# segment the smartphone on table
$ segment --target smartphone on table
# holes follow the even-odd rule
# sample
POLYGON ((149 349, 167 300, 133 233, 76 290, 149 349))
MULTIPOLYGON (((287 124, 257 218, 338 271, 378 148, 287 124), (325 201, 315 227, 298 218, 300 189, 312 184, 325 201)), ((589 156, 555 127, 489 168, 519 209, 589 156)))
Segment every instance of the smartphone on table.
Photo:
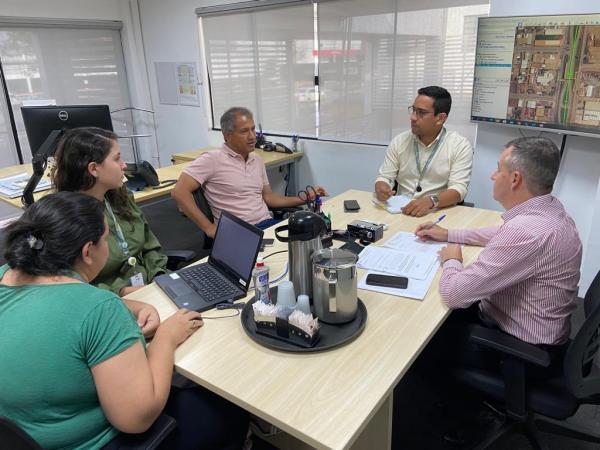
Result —
POLYGON ((400 289, 406 289, 408 284, 408 278, 400 276, 387 275, 377 274, 368 274, 366 280, 366 284, 368 285, 384 287, 400 289))
POLYGON ((274 245, 274 239, 270 238, 263 238, 261 243, 259 251, 261 252, 264 251, 265 247, 272 246, 274 245))
POLYGON ((344 211, 347 212, 357 212, 360 210, 360 206, 358 202, 355 200, 344 200, 344 211))

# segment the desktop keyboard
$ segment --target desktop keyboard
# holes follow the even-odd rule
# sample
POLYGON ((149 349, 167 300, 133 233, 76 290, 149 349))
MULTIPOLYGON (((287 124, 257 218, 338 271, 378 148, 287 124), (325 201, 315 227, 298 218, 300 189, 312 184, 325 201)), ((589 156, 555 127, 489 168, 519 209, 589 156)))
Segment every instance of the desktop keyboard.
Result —
POLYGON ((178 271, 177 274, 197 293, 207 302, 211 302, 225 297, 234 298, 235 295, 240 293, 240 289, 235 286, 224 276, 207 264, 204 264, 192 267, 187 269, 178 271))

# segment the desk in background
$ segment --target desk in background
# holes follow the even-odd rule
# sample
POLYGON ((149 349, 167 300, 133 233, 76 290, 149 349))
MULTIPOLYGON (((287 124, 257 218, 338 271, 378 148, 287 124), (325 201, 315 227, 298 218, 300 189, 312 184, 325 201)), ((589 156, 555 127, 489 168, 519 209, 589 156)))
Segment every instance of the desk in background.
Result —
MULTIPOLYGON (((272 152, 266 152, 260 149, 257 149, 253 152, 262 158, 267 168, 272 168, 296 162, 298 160, 303 157, 303 152, 288 153, 272 152)), ((199 149, 186 152, 174 153, 172 156, 171 161, 175 164, 179 164, 192 161, 202 154, 208 151, 218 150, 217 148, 211 147, 205 147, 199 149)))
MULTIPOLYGON (((162 167, 155 170, 161 182, 172 179, 177 180, 182 171, 186 168, 189 163, 202 153, 206 151, 215 150, 209 147, 189 152, 173 154, 172 160, 174 165, 162 167)), ((264 160, 266 168, 275 168, 284 165, 290 165, 290 192, 296 192, 295 182, 296 178, 295 171, 295 162, 303 156, 303 152, 298 152, 290 154, 274 152, 265 152, 261 150, 256 150, 256 153, 264 160)), ((172 185, 163 188, 155 189, 149 187, 143 190, 134 193, 135 202, 139 203, 159 197, 167 195, 173 190, 174 186, 172 185)), ((0 168, 0 178, 19 174, 25 172, 32 174, 32 164, 23 164, 0 168)), ((18 208, 22 207, 21 197, 11 199, 0 195, 0 200, 18 208)), ((33 194, 36 201, 51 191, 47 190, 33 194)), ((50 168, 50 164, 43 177, 49 177, 50 168)))
MULTIPOLYGON (((307 354, 284 353, 262 347, 245 335, 239 317, 205 321, 204 326, 179 347, 176 353, 176 370, 188 378, 277 426, 289 435, 275 436, 271 442, 283 449, 303 449, 313 447, 320 449, 389 449, 391 445, 391 424, 393 389, 450 312, 441 300, 438 289, 439 270, 425 299, 420 301, 363 290, 357 291, 368 310, 368 321, 364 332, 353 342, 334 350, 307 354)), ((388 223, 385 240, 398 231, 413 231, 420 222, 436 219, 439 213, 420 218, 392 215, 375 207, 371 202, 372 192, 349 191, 324 203, 323 210, 331 213, 334 229, 344 229, 347 223, 355 219, 365 219, 388 223), (357 199, 361 207, 359 214, 343 213, 344 199, 357 199)), ((452 228, 474 228, 501 224, 499 212, 457 206, 445 210, 444 226, 452 228)), ((163 320, 175 312, 177 308, 154 283, 127 297, 155 305, 163 320)), ((287 252, 268 257, 266 262, 271 268, 271 279, 281 272, 287 260, 287 252)), ((473 262, 481 249, 466 246, 464 250, 465 264, 473 262)), ((276 246, 267 248, 263 255, 287 249, 287 245, 276 241, 276 246)), ((223 316, 231 312, 213 310, 202 313, 206 317, 223 316)), ((264 236, 274 238, 271 227, 264 236)), ((359 268, 357 277, 362 278, 365 272, 359 268)), ((252 298, 253 292, 245 300, 252 298)))
MULTIPOLYGON (((170 185, 163 188, 155 189, 148 187, 146 189, 134 193, 134 198, 137 203, 141 203, 151 199, 167 195, 173 190, 174 186, 170 185)), ((168 166, 156 169, 157 174, 161 182, 168 180, 177 180, 188 163, 184 164, 168 166)), ((32 173, 32 168, 31 164, 18 165, 0 168, 0 178, 18 174, 23 172, 32 173)), ((0 195, 0 200, 18 208, 22 207, 21 197, 11 199, 0 195)), ((51 189, 34 193, 34 199, 37 200, 53 191, 51 189)), ((44 179, 49 177, 50 167, 48 167, 44 175, 44 179)))
MULTIPOLYGON (((289 166, 290 176, 288 192, 296 193, 298 189, 297 184, 296 162, 303 157, 304 153, 302 152, 287 153, 273 152, 266 152, 260 149, 256 149, 254 153, 262 158, 267 169, 272 169, 286 165, 289 166)), ((172 154, 171 161, 175 164, 179 164, 193 161, 204 152, 218 150, 217 148, 211 147, 205 147, 199 149, 186 152, 176 153, 172 154)))

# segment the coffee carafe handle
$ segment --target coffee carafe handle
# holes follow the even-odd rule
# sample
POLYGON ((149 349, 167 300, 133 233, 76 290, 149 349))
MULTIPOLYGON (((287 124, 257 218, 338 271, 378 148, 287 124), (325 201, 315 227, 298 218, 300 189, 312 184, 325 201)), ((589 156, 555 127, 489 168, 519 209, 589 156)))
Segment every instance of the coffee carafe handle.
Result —
POLYGON ((337 271, 330 269, 328 271, 329 295, 329 313, 336 313, 337 311, 336 287, 337 281, 337 271))
POLYGON ((289 236, 282 236, 278 234, 279 232, 288 230, 288 225, 284 225, 275 228, 275 237, 281 242, 288 242, 290 241, 289 236))

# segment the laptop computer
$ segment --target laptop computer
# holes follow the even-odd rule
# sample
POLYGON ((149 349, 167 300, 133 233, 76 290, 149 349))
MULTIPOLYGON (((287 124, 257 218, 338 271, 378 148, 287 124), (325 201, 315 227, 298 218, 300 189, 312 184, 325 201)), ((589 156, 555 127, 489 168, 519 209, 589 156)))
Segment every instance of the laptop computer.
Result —
POLYGON ((252 225, 223 210, 218 224, 211 253, 207 262, 190 267, 184 268, 172 273, 158 276, 154 280, 178 307, 199 311, 204 311, 210 309, 223 302, 232 302, 246 295, 263 236, 263 231, 252 225))

